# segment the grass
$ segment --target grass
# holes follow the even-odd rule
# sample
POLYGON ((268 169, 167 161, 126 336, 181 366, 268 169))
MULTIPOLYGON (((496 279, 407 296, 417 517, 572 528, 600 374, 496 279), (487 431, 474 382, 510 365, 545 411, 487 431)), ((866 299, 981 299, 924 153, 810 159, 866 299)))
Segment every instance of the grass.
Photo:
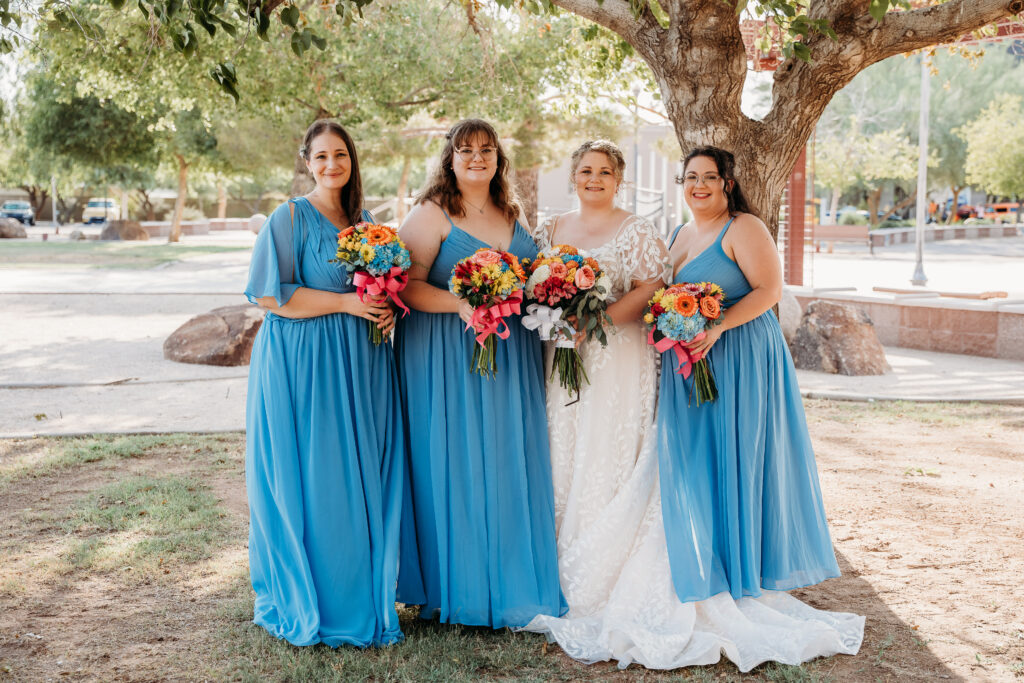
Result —
POLYGON ((135 269, 145 269, 203 254, 218 253, 249 250, 247 246, 194 245, 141 242, 103 242, 95 241, 73 242, 26 242, 0 241, 0 268, 25 267, 41 267, 45 268, 60 267, 135 269))
POLYGON ((960 426, 976 422, 1002 418, 1010 421, 1005 424, 1012 427, 1018 419, 1013 409, 1005 406, 974 403, 919 403, 903 401, 848 402, 823 399, 809 399, 804 402, 809 413, 819 420, 826 419, 843 423, 860 423, 873 422, 891 424, 909 423, 922 426, 960 426))
POLYGON ((123 481, 105 486, 89 494, 60 525, 61 530, 77 539, 67 553, 67 559, 72 567, 83 570, 109 569, 139 562, 151 569, 166 563, 193 563, 210 557, 213 549, 225 538, 225 515, 208 488, 193 478, 136 476, 123 481))

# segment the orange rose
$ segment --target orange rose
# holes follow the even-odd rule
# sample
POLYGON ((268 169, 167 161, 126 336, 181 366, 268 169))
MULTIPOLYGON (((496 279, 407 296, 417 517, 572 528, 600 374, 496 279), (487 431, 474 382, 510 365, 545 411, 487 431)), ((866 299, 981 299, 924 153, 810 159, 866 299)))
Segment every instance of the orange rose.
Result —
POLYGON ((681 294, 677 296, 674 306, 675 310, 683 316, 688 317, 692 315, 696 312, 698 307, 696 299, 692 296, 688 294, 681 294))
POLYGON ((554 261, 550 264, 551 276, 560 279, 564 279, 568 273, 568 269, 564 263, 560 261, 554 261))
POLYGON ((339 237, 343 238, 352 235, 355 230, 351 226, 344 229, 339 232, 339 237))
POLYGON ((700 310, 702 315, 710 320, 714 320, 718 319, 721 313, 721 309, 718 300, 711 296, 706 296, 700 299, 700 310))
POLYGON ((600 267, 597 261, 591 257, 587 257, 583 260, 585 264, 595 271, 599 271, 600 267))

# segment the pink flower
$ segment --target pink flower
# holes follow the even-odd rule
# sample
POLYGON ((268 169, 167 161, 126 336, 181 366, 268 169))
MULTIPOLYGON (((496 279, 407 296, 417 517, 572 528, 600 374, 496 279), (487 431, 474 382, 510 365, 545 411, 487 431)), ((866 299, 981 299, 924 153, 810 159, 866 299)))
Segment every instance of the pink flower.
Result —
POLYGON ((575 283, 578 288, 582 290, 586 290, 590 289, 594 286, 596 279, 593 269, 587 264, 576 270, 575 279, 575 283))
POLYGON ((682 285, 682 290, 689 294, 693 296, 698 296, 703 293, 703 289, 701 285, 693 283, 686 283, 682 285))
POLYGON ((567 272, 567 268, 563 262, 559 261, 555 261, 550 264, 551 276, 555 278, 561 279, 565 278, 567 272))
POLYGON ((502 260, 501 254, 492 250, 482 250, 474 255, 474 261, 484 266, 499 264, 502 260))

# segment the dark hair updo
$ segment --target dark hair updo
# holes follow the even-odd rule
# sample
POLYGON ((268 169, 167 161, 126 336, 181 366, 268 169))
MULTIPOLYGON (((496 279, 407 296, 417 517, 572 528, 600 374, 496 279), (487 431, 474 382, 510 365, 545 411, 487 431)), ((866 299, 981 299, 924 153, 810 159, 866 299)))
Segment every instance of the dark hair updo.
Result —
MULTIPOLYGON (((723 190, 727 198, 728 210, 731 215, 739 213, 753 213, 735 175, 735 157, 731 152, 712 146, 700 146, 692 149, 683 159, 684 175, 686 167, 693 158, 700 157, 707 157, 713 160, 719 173, 723 180, 723 190)), ((683 177, 677 177, 675 182, 683 184, 683 177)))

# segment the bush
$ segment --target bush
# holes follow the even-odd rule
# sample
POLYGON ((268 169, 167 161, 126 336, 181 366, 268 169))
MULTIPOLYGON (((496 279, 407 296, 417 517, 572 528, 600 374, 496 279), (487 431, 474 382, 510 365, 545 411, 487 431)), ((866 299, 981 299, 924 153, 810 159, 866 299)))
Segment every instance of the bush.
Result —
POLYGON ((894 219, 890 218, 877 225, 876 228, 889 228, 912 227, 917 224, 912 220, 894 219))
POLYGON ((839 222, 840 225, 866 225, 868 222, 867 218, 855 212, 847 212, 840 215, 839 222))
MULTIPOLYGON (((207 220, 205 214, 197 208, 190 206, 184 206, 182 213, 182 222, 197 221, 203 221, 207 220)), ((170 216, 168 216, 167 220, 170 220, 170 216)))

